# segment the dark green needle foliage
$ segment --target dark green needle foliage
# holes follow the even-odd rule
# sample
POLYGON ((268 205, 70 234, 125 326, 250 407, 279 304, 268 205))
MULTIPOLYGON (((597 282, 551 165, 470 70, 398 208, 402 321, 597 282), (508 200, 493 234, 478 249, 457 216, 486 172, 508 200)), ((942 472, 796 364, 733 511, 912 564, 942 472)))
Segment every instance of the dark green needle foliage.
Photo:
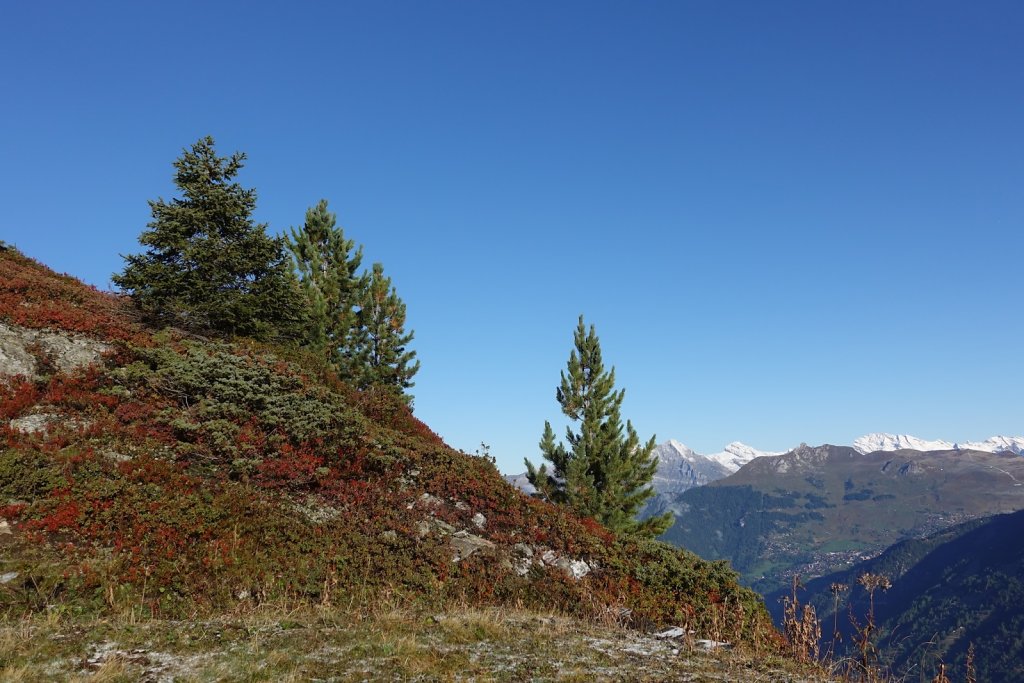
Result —
POLYGON ((346 238, 342 229, 336 225, 336 215, 327 210, 328 200, 321 200, 316 206, 307 210, 303 228, 291 228, 287 242, 299 279, 308 321, 303 343, 321 352, 332 365, 341 371, 344 358, 356 320, 355 305, 368 280, 366 275, 355 275, 362 260, 362 246, 357 248, 354 241, 346 238))
POLYGON ((147 251, 127 257, 124 272, 113 276, 114 283, 129 294, 147 319, 162 324, 173 325, 200 332, 253 337, 259 339, 290 338, 302 333, 302 317, 298 287, 281 239, 267 236, 265 224, 255 223, 252 216, 256 201, 256 191, 241 187, 235 180, 246 156, 237 152, 228 157, 217 156, 213 139, 208 136, 197 141, 176 160, 174 181, 182 197, 149 201, 153 218, 138 239, 147 251))
POLYGON ((655 437, 642 444, 631 422, 627 421, 624 429, 620 412, 625 390, 614 390, 614 368, 606 372, 603 365, 600 344, 593 325, 587 330, 581 315, 575 334, 575 348, 570 355, 567 370, 562 372, 556 396, 564 414, 571 420, 566 436, 567 445, 557 442, 550 422, 546 422, 540 445, 543 458, 553 466, 550 470, 543 462, 538 469, 527 459, 527 477, 543 498, 570 506, 580 514, 594 518, 614 531, 651 537, 663 533, 672 523, 671 513, 638 522, 635 516, 653 493, 649 486, 657 467, 657 460, 652 454, 655 447, 655 437))
POLYGON ((398 296, 390 278, 383 275, 383 264, 374 263, 358 299, 358 309, 356 313, 356 325, 352 332, 343 374, 351 378, 358 388, 382 387, 404 397, 408 403, 412 397, 403 394, 404 390, 415 385, 411 380, 421 366, 415 352, 406 348, 414 336, 412 331, 405 332, 406 306, 398 296))

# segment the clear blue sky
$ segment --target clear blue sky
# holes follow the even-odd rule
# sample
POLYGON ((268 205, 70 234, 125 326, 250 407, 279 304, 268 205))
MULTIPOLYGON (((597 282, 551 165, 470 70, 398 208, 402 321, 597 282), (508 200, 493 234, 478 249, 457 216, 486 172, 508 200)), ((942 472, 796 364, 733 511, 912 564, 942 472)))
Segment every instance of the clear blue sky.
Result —
POLYGON ((382 261, 406 303, 422 365, 415 390, 417 414, 454 446, 470 451, 485 441, 505 471, 521 471, 523 456, 534 458, 544 420, 559 417, 553 393, 580 313, 593 323, 627 393, 624 411, 643 435, 678 439, 706 453, 738 439, 765 450, 800 443, 845 443, 870 430, 958 440, 1024 433, 1022 271, 1024 253, 1024 5, 1018 1, 804 2, 771 1, 537 2, 359 2, 10 2, 0 23, 0 237, 51 266, 104 288, 149 219, 147 199, 173 196, 171 161, 200 136, 213 134, 222 153, 242 149, 250 156, 240 180, 259 192, 257 215, 274 233, 301 222, 305 208, 327 197, 349 236, 365 245, 367 259, 382 261))

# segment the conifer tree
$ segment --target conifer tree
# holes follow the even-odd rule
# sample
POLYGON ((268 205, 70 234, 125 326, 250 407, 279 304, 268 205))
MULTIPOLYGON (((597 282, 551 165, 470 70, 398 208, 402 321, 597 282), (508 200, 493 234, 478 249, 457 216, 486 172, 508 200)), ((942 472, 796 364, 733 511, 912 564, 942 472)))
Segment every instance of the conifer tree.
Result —
POLYGON ((624 429, 620 412, 625 390, 615 390, 614 368, 605 372, 599 341, 593 324, 587 331, 581 315, 574 337, 575 345, 556 392, 556 399, 571 422, 566 431, 566 445, 557 442, 550 422, 546 422, 540 445, 542 456, 553 466, 550 470, 543 462, 538 469, 526 458, 528 479, 541 496, 553 502, 568 505, 582 515, 593 517, 614 531, 651 537, 663 533, 672 523, 671 512, 639 522, 635 517, 643 505, 654 493, 649 486, 657 467, 657 459, 653 456, 655 437, 642 444, 631 422, 627 421, 624 429))
POLYGON ((374 263, 359 296, 356 323, 351 335, 345 359, 347 373, 360 389, 374 386, 383 387, 403 396, 407 402, 412 400, 402 392, 415 385, 411 380, 421 364, 415 358, 416 352, 406 348, 414 336, 413 332, 405 332, 406 307, 398 296, 390 278, 383 275, 383 264, 374 263))
POLYGON ((355 308, 359 296, 366 283, 366 277, 356 275, 362 259, 362 247, 356 248, 353 240, 345 238, 343 230, 336 225, 336 215, 328 210, 327 200, 321 200, 317 205, 307 210, 304 226, 300 229, 291 228, 286 243, 298 274, 308 319, 303 342, 324 354, 328 361, 340 369, 356 321, 355 308))
POLYGON ((192 330, 265 339, 294 337, 302 329, 297 285, 283 248, 283 240, 266 235, 266 226, 252 221, 256 198, 255 190, 243 188, 234 180, 246 157, 237 152, 228 157, 217 156, 211 136, 197 141, 176 160, 174 182, 183 196, 167 201, 161 198, 149 202, 153 218, 138 240, 146 249, 145 253, 125 256, 125 271, 112 277, 115 284, 128 293, 144 315, 154 322, 177 325, 192 330))

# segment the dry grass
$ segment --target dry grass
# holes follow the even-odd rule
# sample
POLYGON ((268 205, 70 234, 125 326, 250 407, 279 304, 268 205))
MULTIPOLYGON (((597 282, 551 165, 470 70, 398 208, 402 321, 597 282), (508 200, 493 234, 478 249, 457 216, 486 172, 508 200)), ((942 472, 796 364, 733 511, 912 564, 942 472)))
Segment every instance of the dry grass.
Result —
POLYGON ((691 649, 682 641, 661 639, 616 627, 592 624, 557 615, 509 609, 486 609, 456 606, 441 612, 427 612, 384 601, 370 609, 263 607, 215 619, 199 621, 142 620, 128 612, 118 618, 83 620, 42 616, 0 624, 0 683, 63 680, 88 683, 151 680, 200 681, 304 681, 312 679, 336 681, 388 680, 571 681, 718 680, 755 681, 816 681, 815 673, 797 668, 790 660, 757 658, 741 652, 703 652, 691 649))

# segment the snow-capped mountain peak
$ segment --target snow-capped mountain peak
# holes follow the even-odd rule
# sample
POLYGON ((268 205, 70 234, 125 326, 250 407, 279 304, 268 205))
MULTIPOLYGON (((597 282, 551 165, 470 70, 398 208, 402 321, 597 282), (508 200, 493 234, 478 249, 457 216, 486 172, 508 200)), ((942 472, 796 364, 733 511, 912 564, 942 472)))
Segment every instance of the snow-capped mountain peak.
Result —
POLYGON ((690 448, 681 442, 674 439, 671 439, 661 445, 670 447, 674 450, 683 453, 690 452, 694 452, 690 448))
POLYGON ((692 462, 701 456, 683 443, 673 439, 671 439, 657 447, 656 454, 660 459, 667 459, 682 458, 688 461, 692 462))
POLYGON ((710 460, 694 451, 679 441, 670 440, 656 447, 654 454, 658 459, 658 467, 651 484, 657 493, 676 493, 691 487, 705 484, 728 475, 730 471, 719 463, 710 460))

